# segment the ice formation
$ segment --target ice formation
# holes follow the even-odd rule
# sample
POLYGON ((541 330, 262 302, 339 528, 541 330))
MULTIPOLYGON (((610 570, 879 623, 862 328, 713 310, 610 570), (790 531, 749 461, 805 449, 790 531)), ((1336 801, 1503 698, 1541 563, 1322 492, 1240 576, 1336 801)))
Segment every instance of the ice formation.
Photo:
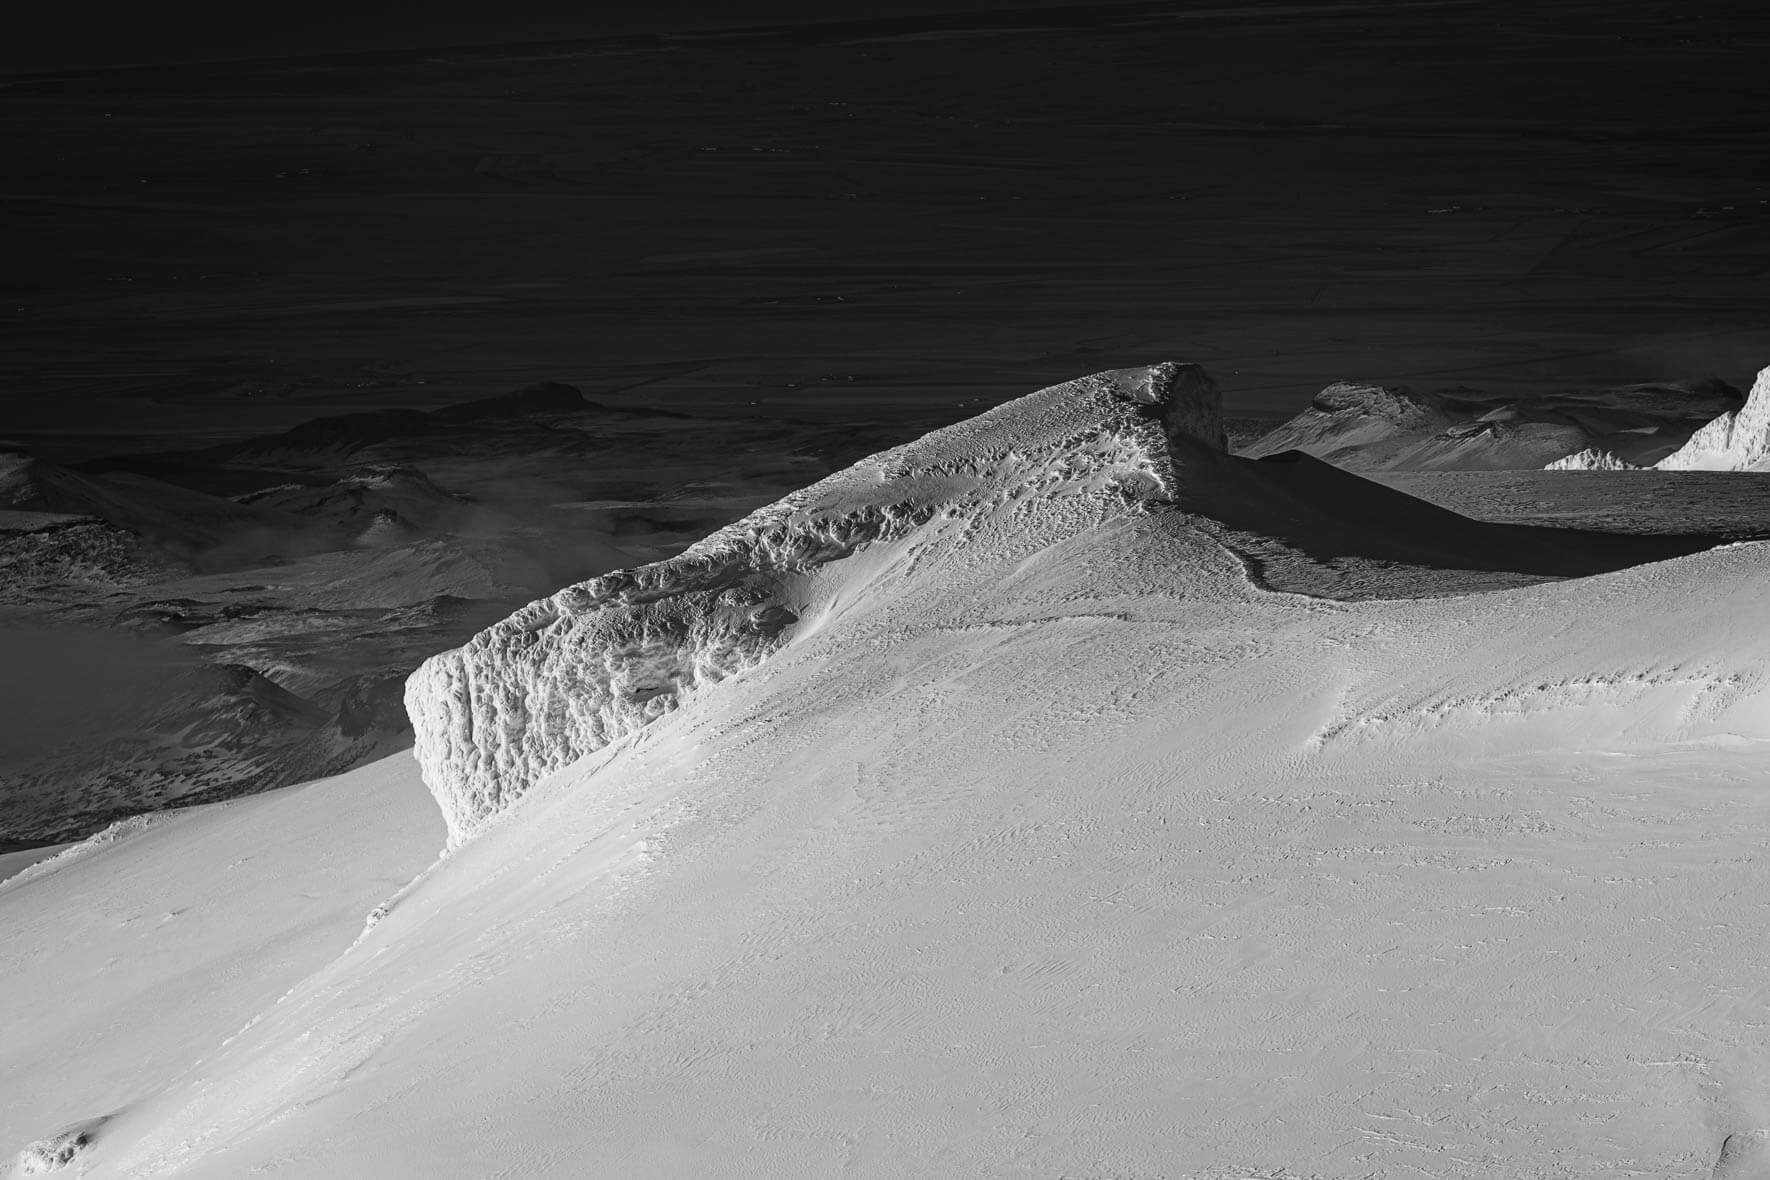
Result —
POLYGON ((1761 469, 1770 463, 1770 366, 1759 372, 1743 407, 1735 411, 1724 413, 1694 433, 1683 447, 1655 464, 1661 470, 1743 471, 1761 469))
POLYGON ((805 578, 866 546, 899 541, 935 524, 927 542, 964 543, 965 522, 994 511, 1030 512, 1035 504, 1051 504, 1078 529, 1110 511, 1137 511, 1142 503, 1172 501, 1179 486, 1179 458, 1190 447, 1221 454, 1226 448, 1219 392, 1199 366, 1171 363, 1107 372, 1049 388, 868 459, 762 509, 699 542, 675 558, 589 580, 530 604, 453 651, 433 656, 409 679, 406 696, 423 776, 445 814, 452 846, 544 776, 645 727, 695 691, 759 664, 785 641, 806 607, 805 578))
POLYGON ((62 1171, 79 1161, 92 1144, 95 1135, 108 1120, 103 1117, 85 1121, 26 1145, 17 1155, 15 1164, 18 1174, 27 1176, 48 1174, 62 1171))
POLYGON ((1625 461, 1609 451, 1596 447, 1591 447, 1551 462, 1545 466, 1545 470, 1571 471, 1575 470, 1598 471, 1642 470, 1636 465, 1625 461))

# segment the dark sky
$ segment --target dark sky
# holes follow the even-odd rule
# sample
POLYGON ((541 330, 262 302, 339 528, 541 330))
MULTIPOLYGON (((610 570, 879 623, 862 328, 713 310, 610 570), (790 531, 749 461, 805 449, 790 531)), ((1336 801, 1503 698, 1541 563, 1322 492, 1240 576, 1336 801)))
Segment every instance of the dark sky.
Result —
POLYGON ((33 34, 0 41, 0 72, 15 74, 179 62, 288 57, 376 50, 487 44, 594 36, 618 33, 799 23, 921 13, 961 13, 1050 6, 1063 0, 873 0, 864 6, 846 6, 822 0, 655 0, 618 4, 584 0, 437 0, 428 4, 401 0, 308 0, 294 3, 242 4, 235 0, 178 0, 165 4, 104 0, 96 4, 51 4, 32 10, 33 34))

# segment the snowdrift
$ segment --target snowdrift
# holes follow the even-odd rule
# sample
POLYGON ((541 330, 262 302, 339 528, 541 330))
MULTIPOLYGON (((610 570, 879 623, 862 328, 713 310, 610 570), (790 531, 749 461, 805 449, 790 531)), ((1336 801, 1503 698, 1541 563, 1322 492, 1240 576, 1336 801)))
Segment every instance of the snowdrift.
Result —
MULTIPOLYGON (((429 659, 410 679, 407 695, 419 762, 457 841, 544 776, 637 731, 678 706, 686 696, 761 663, 786 640, 794 623, 815 619, 832 601, 859 597, 893 545, 908 547, 922 564, 1006 532, 1047 540, 1174 508, 1249 538, 1243 557, 1273 586, 1300 584, 1280 562, 1258 555, 1267 541, 1317 562, 1367 561, 1398 571, 1417 564, 1457 570, 1522 571, 1541 577, 1577 576, 1690 551, 1704 541, 1635 539, 1479 523, 1352 476, 1294 450, 1253 462, 1227 456, 1219 390, 1197 365, 1168 364, 1103 373, 1047 389, 869 459, 730 525, 670 560, 593 579, 531 604, 458 649, 429 659), (851 568, 843 560, 870 546, 886 547, 870 562, 851 568)), ((1403 400, 1364 400, 1360 406, 1398 421, 1417 412, 1403 400)))
POLYGON ((1769 1118, 1758 948, 1770 938, 1770 807, 1759 765, 1770 734, 1770 545, 1737 545, 1580 579, 1487 594, 1345 602, 1265 590, 1225 537, 1387 519, 1405 501, 1314 460, 1242 461, 1223 454, 1210 382, 1193 366, 1156 366, 1073 381, 867 461, 719 533, 682 558, 563 590, 427 665, 408 686, 425 776, 446 813, 452 851, 412 879, 411 841, 439 837, 380 806, 418 788, 409 762, 306 789, 339 813, 319 822, 288 793, 190 813, 0 885, 0 993, 51 997, 64 971, 79 994, 14 1015, 16 1029, 61 1010, 42 1036, 0 1036, 0 1077, 43 1076, 26 1103, 0 1104, 0 1142, 29 1152, 89 1126, 77 1163, 88 1177, 560 1176, 1007 1175, 1759 1175, 1769 1118), (253 957, 310 921, 305 893, 326 892, 328 916, 271 970, 253 957), (201 925, 174 915, 201 879, 201 925), (117 1012, 88 1035, 65 1012, 117 1012), (142 919, 167 923, 183 942, 146 938, 142 919), (331 910, 361 904, 352 942, 331 910))
POLYGON ((1070 531, 1179 497, 1183 465, 1221 455, 1225 448, 1219 392, 1198 366, 1170 364, 1107 373, 1058 386, 869 459, 730 525, 670 560, 593 579, 530 605, 457 650, 430 659, 411 677, 407 695, 418 759, 456 840, 546 774, 635 731, 677 706, 684 696, 763 661, 807 610, 805 579, 862 548, 922 534, 920 544, 965 543, 982 525, 1027 517, 1037 506, 1070 531))

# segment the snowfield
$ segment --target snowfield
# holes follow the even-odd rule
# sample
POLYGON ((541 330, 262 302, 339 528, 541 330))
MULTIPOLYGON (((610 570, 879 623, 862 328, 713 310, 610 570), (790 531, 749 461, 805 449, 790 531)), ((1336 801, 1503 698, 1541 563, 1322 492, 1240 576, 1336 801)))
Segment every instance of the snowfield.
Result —
MULTIPOLYGON (((0 994, 30 998, 2 1009, 0 1142, 13 1151, 84 1137, 71 1166, 87 1177, 585 1176, 1760 1177, 1770 1170, 1770 1031, 1764 947, 1770 944, 1770 801, 1761 772, 1770 735, 1770 545, 1741 544, 1606 574, 1481 594, 1345 602, 1265 590, 1203 509, 1229 480, 1253 493, 1281 467, 1224 455, 1214 387, 1196 367, 1165 365, 1072 381, 864 462, 722 531, 677 559, 564 589, 424 666, 408 686, 418 750, 334 780, 166 817, 0 882, 0 994)), ((1409 497, 1373 486, 1358 502, 1371 528, 1416 510, 1409 497)))

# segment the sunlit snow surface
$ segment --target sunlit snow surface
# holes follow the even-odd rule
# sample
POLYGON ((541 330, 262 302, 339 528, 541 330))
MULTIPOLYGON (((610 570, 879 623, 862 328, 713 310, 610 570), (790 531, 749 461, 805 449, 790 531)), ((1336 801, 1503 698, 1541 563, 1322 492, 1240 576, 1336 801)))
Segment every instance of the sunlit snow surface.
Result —
POLYGON ((1745 404, 1738 411, 1723 414, 1696 432, 1683 447, 1657 464, 1661 470, 1704 470, 1741 471, 1760 470, 1770 465, 1770 367, 1759 372, 1745 404))
MULTIPOLYGON (((1190 409, 1136 396, 1162 381, 1124 371, 1050 391, 856 468, 778 510, 788 524, 843 506, 917 503, 929 513, 828 560, 742 565, 794 619, 731 676, 699 678, 674 704, 566 765, 524 759, 481 731, 472 688, 439 715, 431 735, 481 753, 493 770, 426 755, 460 846, 402 889, 443 831, 409 812, 416 774, 403 758, 318 786, 169 818, 0 885, 7 940, 0 991, 61 1015, 32 1037, 0 1037, 0 1076, 30 1101, 0 1105, 0 1133, 17 1146, 106 1115, 80 1159, 87 1176, 1720 1176, 1760 1176, 1770 1101, 1762 947, 1770 944, 1770 803, 1761 776, 1770 725, 1770 547, 1744 544, 1596 577, 1463 597, 1342 603, 1264 591, 1188 509, 1189 491, 1226 461, 1187 424, 1190 409), (172 905, 128 906, 123 872, 206 875, 204 937, 164 952, 195 972, 182 987, 139 969, 159 952, 135 931, 172 905), (321 884, 362 911, 318 926, 297 897, 321 884), (500 757, 539 776, 522 798, 475 796, 471 784, 502 785, 500 757), (223 822, 207 839, 155 844, 223 822)), ((561 615, 492 632, 560 643, 586 623, 561 615)), ((479 670, 525 668, 516 644, 479 670)))

